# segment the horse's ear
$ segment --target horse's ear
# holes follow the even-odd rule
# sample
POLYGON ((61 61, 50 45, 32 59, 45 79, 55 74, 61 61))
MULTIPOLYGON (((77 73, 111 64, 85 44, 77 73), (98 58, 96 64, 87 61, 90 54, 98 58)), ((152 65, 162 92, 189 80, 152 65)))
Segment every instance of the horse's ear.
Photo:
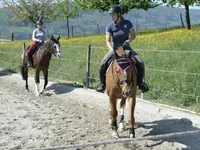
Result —
POLYGON ((53 41, 55 40, 53 34, 50 39, 53 41))
POLYGON ((58 42, 60 38, 60 34, 57 39, 58 42))

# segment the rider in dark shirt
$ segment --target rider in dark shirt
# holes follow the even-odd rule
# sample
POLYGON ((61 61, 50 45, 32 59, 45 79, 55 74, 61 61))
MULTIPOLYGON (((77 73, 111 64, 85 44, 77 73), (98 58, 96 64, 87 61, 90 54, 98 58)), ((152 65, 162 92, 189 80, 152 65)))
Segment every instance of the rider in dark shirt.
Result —
POLYGON ((109 13, 113 21, 111 23, 107 25, 106 30, 106 44, 109 49, 109 52, 106 54, 101 62, 100 67, 100 80, 101 82, 97 90, 99 92, 104 92, 105 90, 105 75, 107 63, 112 57, 112 55, 117 47, 121 45, 125 50, 126 55, 127 55, 134 58, 136 61, 136 65, 138 72, 138 86, 141 91, 144 92, 148 91, 149 89, 148 85, 144 82, 144 64, 140 57, 139 56, 135 51, 133 51, 129 44, 132 41, 136 38, 136 34, 133 27, 132 23, 128 20, 124 19, 123 16, 122 8, 118 5, 113 7, 109 10, 109 13), (111 37, 112 39, 112 45, 111 42, 111 37), (130 38, 129 36, 130 34, 130 38))

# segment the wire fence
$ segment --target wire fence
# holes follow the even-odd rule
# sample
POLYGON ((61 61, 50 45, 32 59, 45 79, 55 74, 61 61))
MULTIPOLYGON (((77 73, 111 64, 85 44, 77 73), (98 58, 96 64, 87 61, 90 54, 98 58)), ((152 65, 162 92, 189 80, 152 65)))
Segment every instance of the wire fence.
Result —
MULTIPOLYGON (((200 77, 200 73, 198 68, 200 68, 198 63, 195 63, 199 58, 200 51, 184 51, 162 50, 148 50, 138 49, 136 50, 143 59, 145 63, 146 77, 146 81, 150 86, 150 91, 146 94, 142 95, 142 98, 150 100, 155 100, 164 102, 171 101, 177 104, 176 105, 180 104, 184 106, 189 106, 192 104, 199 104, 200 77), (173 60, 178 59, 176 62, 173 60)), ((91 52, 89 61, 88 59, 88 46, 78 45, 72 46, 62 45, 62 59, 57 59, 52 57, 49 70, 49 77, 53 79, 57 79, 75 82, 83 85, 89 88, 96 88, 99 83, 99 72, 100 62, 104 55, 107 50, 106 47, 91 46, 91 52), (99 51, 102 51, 102 54, 99 54, 99 51), (88 62, 89 64, 89 71, 88 68, 88 62)), ((19 72, 22 59, 21 57, 22 53, 22 45, 17 45, 10 48, 6 45, 5 47, 0 46, 0 68, 5 69, 10 69, 19 72)), ((30 73, 34 74, 34 69, 30 73)))

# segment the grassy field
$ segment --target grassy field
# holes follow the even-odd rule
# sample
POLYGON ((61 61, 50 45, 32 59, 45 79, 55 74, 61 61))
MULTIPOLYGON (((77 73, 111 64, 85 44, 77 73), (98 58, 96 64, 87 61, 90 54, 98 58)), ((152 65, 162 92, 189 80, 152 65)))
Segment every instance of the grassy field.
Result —
MULTIPOLYGON (((200 26, 193 26, 191 30, 183 29, 157 30, 138 33, 136 40, 132 42, 132 47, 142 58, 145 64, 146 78, 146 82, 150 85, 151 89, 150 91, 144 94, 144 98, 152 101, 171 105, 189 109, 196 112, 200 112, 199 96, 200 86, 200 65, 199 61, 200 51, 199 49, 200 45, 199 38, 200 40, 200 26)), ((94 36, 75 37, 68 39, 62 37, 60 41, 62 48, 62 59, 52 58, 50 66, 50 78, 78 82, 85 84, 86 63, 88 44, 92 47, 91 54, 90 87, 95 88, 99 82, 98 71, 99 65, 102 58, 107 53, 107 49, 105 45, 105 35, 92 35, 94 36)), ((21 62, 21 55, 23 43, 24 42, 28 45, 32 42, 30 41, 17 41, 13 42, 0 42, 0 68, 5 69, 11 69, 19 72, 19 66, 21 62)), ((33 75, 33 70, 30 71, 33 75)))

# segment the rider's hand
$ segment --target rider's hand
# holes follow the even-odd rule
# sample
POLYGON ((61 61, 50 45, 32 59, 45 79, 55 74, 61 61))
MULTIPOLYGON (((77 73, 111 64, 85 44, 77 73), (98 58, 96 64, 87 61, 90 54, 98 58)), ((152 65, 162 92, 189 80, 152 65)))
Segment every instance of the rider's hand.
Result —
POLYGON ((112 48, 108 51, 110 51, 114 52, 114 49, 112 48))
POLYGON ((122 47, 127 46, 129 46, 130 40, 129 39, 125 41, 122 45, 122 47))

